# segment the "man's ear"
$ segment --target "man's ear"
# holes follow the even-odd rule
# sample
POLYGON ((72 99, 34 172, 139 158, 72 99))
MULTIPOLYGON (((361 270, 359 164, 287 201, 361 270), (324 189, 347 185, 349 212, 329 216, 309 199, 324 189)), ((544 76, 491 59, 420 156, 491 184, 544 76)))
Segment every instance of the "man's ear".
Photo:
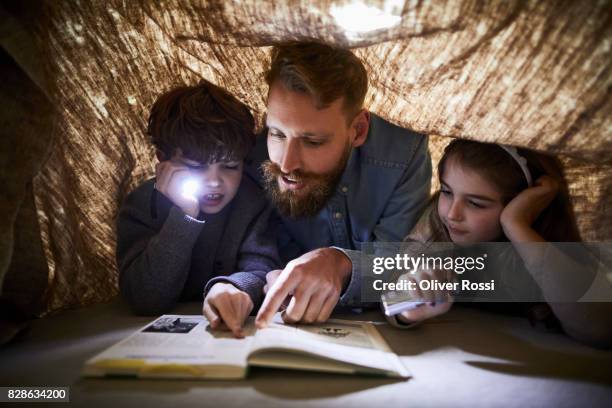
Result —
POLYGON ((362 109, 355 117, 352 122, 351 126, 355 131, 355 135, 352 141, 352 147, 358 147, 364 144, 366 140, 369 130, 370 113, 366 109, 362 109))

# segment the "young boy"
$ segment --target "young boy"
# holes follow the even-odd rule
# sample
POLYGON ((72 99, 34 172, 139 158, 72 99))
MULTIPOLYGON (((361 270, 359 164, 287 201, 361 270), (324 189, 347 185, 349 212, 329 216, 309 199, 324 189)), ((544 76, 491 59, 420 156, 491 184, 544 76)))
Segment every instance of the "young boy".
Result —
POLYGON ((119 214, 117 228, 117 257, 120 291, 137 314, 160 314, 169 310, 180 300, 192 300, 205 298, 203 311, 214 329, 223 323, 238 337, 243 321, 262 301, 266 273, 278 267, 274 221, 270 222, 271 210, 264 195, 248 176, 243 177, 243 160, 254 143, 254 119, 246 106, 224 90, 207 81, 196 86, 176 88, 160 96, 153 106, 149 118, 147 131, 157 152, 156 178, 145 182, 128 195, 119 214))

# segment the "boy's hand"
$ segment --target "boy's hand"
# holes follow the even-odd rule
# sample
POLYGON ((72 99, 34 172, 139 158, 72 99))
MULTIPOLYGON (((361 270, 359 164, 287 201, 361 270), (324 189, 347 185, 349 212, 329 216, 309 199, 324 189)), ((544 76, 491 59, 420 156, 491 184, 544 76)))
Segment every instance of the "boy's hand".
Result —
POLYGON ((203 309, 203 314, 209 321, 212 329, 217 329, 225 327, 232 331, 233 335, 238 338, 244 337, 242 330, 242 326, 252 310, 254 306, 250 296, 229 283, 219 282, 212 286, 204 300, 203 309))
POLYGON ((198 216, 200 209, 198 199, 193 196, 185 195, 182 190, 184 184, 190 177, 189 169, 185 166, 169 160, 157 163, 156 168, 156 179, 155 188, 170 200, 185 213, 194 218, 198 216))

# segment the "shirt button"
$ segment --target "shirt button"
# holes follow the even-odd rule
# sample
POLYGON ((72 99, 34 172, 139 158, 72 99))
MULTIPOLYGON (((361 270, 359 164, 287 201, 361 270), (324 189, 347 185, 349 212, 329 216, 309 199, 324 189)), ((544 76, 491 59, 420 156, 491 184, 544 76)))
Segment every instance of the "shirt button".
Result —
POLYGON ((341 212, 336 212, 334 215, 335 218, 337 219, 341 219, 343 215, 342 214, 341 212))
POLYGON ((341 190, 343 193, 347 193, 348 191, 348 187, 346 186, 342 186, 341 190))

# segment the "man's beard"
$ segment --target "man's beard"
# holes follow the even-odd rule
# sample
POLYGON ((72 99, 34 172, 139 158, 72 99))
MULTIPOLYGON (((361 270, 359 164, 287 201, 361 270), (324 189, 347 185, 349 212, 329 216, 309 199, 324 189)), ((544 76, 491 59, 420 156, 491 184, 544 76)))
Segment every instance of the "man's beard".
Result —
POLYGON ((289 174, 283 174, 279 166, 269 160, 262 163, 261 167, 264 178, 264 187, 271 201, 281 215, 293 218, 310 217, 319 213, 324 207, 334 193, 350 156, 351 148, 347 148, 336 167, 330 171, 324 174, 317 174, 309 173, 298 170, 289 174), (282 191, 279 186, 279 177, 284 175, 300 183, 304 183, 304 187, 298 192, 290 190, 282 191))

